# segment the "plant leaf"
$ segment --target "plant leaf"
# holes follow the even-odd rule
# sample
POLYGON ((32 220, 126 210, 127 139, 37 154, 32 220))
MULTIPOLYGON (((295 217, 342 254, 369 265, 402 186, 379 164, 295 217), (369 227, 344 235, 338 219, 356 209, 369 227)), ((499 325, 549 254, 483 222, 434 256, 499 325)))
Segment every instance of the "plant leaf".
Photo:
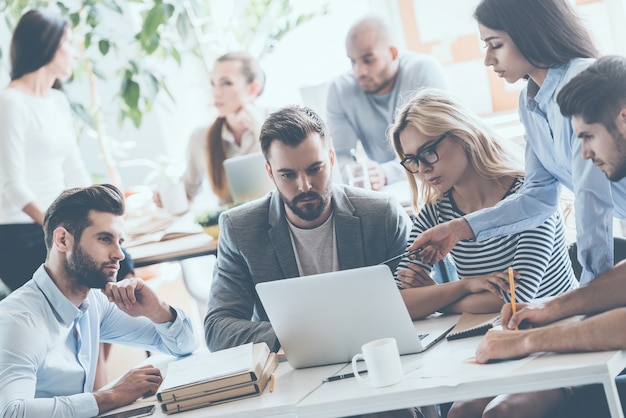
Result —
POLYGON ((121 94, 125 104, 132 110, 138 110, 138 105, 140 94, 140 87, 138 83, 131 79, 127 79, 125 83, 124 88, 121 94))
POLYGON ((108 53, 110 48, 110 44, 108 40, 104 39, 103 39, 99 41, 98 46, 101 54, 104 56, 108 53))

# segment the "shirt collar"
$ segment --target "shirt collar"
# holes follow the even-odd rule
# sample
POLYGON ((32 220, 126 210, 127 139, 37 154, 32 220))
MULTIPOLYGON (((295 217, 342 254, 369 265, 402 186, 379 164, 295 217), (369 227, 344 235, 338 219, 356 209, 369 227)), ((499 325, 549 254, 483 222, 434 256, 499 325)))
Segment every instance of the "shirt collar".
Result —
POLYGON ((52 310, 56 315, 59 322, 66 326, 71 326, 74 322, 78 318, 85 312, 89 305, 87 299, 80 305, 80 309, 73 305, 72 302, 63 295, 45 269, 42 264, 33 275, 33 279, 45 297, 52 310))
POLYGON ((223 141, 229 143, 231 147, 243 150, 243 151, 251 149, 255 144, 259 140, 255 136, 253 131, 247 130, 242 134, 241 145, 239 146, 236 144, 234 135, 232 133, 228 128, 225 123, 222 128, 222 137, 223 141))
POLYGON ((537 103, 546 103, 554 96, 570 64, 569 62, 556 67, 549 68, 543 83, 540 88, 530 77, 528 81, 527 94, 527 100, 531 102, 533 101, 537 103))

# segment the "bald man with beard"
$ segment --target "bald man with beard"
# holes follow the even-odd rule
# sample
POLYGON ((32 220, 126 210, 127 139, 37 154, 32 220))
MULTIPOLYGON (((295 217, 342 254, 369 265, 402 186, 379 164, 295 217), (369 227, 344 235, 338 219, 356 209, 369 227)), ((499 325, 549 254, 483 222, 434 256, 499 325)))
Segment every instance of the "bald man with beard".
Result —
POLYGON ((406 52, 400 53, 394 41, 388 26, 382 19, 374 16, 365 16, 352 25, 346 37, 346 51, 353 70, 338 77, 330 85, 327 104, 327 121, 341 170, 348 163, 352 161, 351 150, 356 149, 357 141, 361 141, 367 156, 371 187, 375 190, 380 190, 386 185, 405 179, 403 172, 386 137, 387 128, 392 123, 396 109, 405 103, 412 93, 422 87, 447 89, 448 85, 441 65, 431 57, 421 54, 406 52))

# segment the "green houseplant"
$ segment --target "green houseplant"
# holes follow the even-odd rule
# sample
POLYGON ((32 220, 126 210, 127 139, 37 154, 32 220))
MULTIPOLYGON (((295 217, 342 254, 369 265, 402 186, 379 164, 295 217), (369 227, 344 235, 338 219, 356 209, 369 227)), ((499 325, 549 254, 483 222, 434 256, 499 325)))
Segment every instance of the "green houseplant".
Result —
MULTIPOLYGON (((122 184, 116 161, 132 144, 119 144, 107 135, 103 117, 105 107, 116 108, 120 126, 128 120, 137 128, 141 127, 144 116, 152 110, 161 95, 173 101, 173 96, 169 90, 166 75, 162 73, 164 59, 180 65, 184 55, 190 53, 202 56, 207 66, 218 55, 229 49, 246 49, 263 57, 287 33, 317 15, 326 13, 325 7, 313 13, 295 14, 290 0, 246 0, 234 2, 233 17, 226 26, 211 17, 211 5, 218 4, 216 0, 60 0, 53 2, 46 0, 0 0, 0 11, 3 15, 7 31, 11 32, 22 14, 31 7, 51 9, 68 18, 71 23, 76 41, 81 51, 79 62, 69 83, 79 85, 77 89, 88 93, 86 98, 69 97, 76 119, 81 122, 79 129, 96 139, 109 181, 118 185, 122 184), (104 80, 110 86, 119 86, 114 92, 112 101, 103 101, 101 91, 105 89, 104 80), (205 32, 211 32, 219 42, 205 42, 205 32)), ((0 48, 0 64, 8 69, 7 56, 0 48)))
POLYGON ((237 205, 226 205, 219 208, 212 210, 208 210, 201 214, 196 217, 195 222, 201 225, 205 233, 210 235, 217 239, 219 232, 219 228, 218 224, 219 216, 225 211, 237 205))

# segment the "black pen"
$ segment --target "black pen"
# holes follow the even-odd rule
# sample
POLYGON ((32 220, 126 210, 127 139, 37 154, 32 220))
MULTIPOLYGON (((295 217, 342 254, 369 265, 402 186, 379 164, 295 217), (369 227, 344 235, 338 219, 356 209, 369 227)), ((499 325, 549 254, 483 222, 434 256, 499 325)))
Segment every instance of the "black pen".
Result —
MULTIPOLYGON (((329 377, 323 379, 323 382, 330 382, 344 379, 349 378, 355 377, 355 373, 349 373, 345 374, 337 375, 329 377)), ((359 374, 363 373, 367 373, 367 370, 363 370, 359 371, 359 374)))

